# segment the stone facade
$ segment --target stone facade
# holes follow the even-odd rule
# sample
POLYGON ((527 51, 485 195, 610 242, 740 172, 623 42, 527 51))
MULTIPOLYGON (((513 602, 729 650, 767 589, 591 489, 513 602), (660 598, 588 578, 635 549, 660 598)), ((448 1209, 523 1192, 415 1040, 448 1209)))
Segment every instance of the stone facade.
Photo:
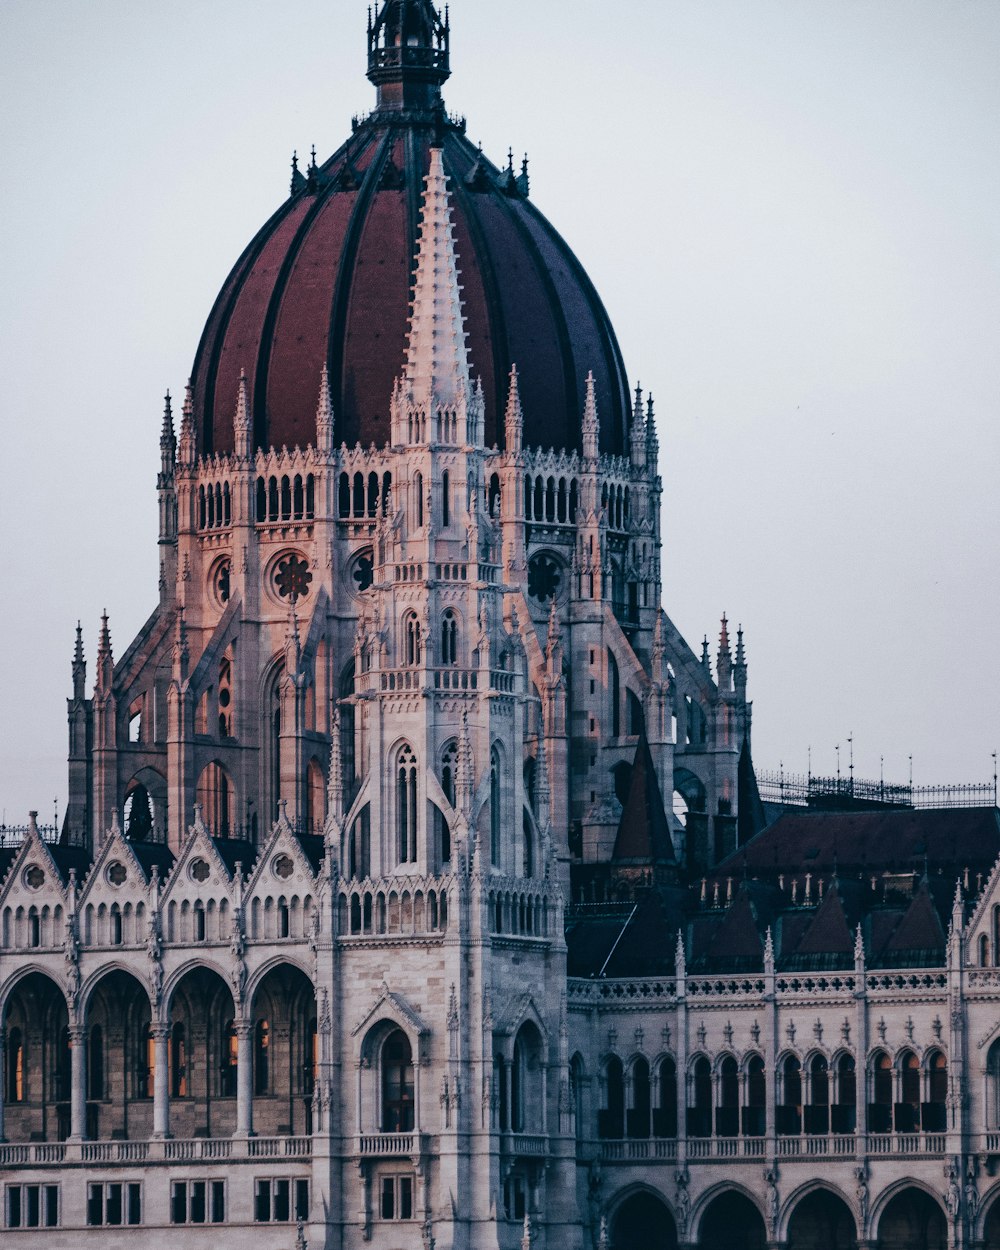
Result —
MULTIPOLYGON (((882 901, 852 900, 833 855, 776 884, 738 857, 764 822, 751 764, 746 652, 723 619, 716 659, 692 653, 660 606, 661 489, 653 402, 636 389, 626 446, 603 451, 597 381, 582 377, 577 448, 525 446, 520 374, 509 369, 502 418, 471 369, 450 181, 442 154, 448 29, 428 2, 383 7, 369 36, 370 73, 394 122, 429 133, 404 366, 391 394, 368 398, 389 416, 386 446, 340 445, 328 368, 315 373, 315 436, 305 448, 263 445, 248 375, 232 393, 232 451, 204 451, 206 419, 189 387, 177 439, 169 396, 161 428, 159 606, 119 660, 103 619, 91 694, 79 632, 69 704, 69 806, 61 837, 43 836, 33 819, 19 845, 0 850, 0 1182, 5 1245, 102 1246, 131 1235, 150 1247, 200 1244, 446 1250, 665 1246, 998 1246, 992 1178, 1000 1152, 996 859, 1000 834, 993 816, 938 938, 935 890, 866 862, 882 901)), ((528 181, 479 164, 468 178, 523 198, 528 181)), ((317 169, 293 179, 293 199, 315 193, 317 169)))

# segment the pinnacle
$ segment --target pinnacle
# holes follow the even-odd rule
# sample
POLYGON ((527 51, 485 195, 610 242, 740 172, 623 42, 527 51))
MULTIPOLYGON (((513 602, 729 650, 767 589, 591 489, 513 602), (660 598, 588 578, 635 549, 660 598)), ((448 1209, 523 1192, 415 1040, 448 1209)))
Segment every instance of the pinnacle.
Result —
POLYGON ((404 374, 412 402, 424 409, 457 405, 466 397, 470 383, 468 355, 446 177, 443 169, 441 148, 430 150, 430 168, 426 178, 404 374))

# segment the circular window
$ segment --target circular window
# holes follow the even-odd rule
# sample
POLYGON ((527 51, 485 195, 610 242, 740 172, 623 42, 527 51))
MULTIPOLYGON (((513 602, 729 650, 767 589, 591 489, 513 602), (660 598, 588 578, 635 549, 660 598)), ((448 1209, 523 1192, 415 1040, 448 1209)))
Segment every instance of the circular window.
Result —
POLYGON ((528 568, 528 594, 539 603, 546 603, 558 595, 562 585, 563 576, 562 565, 548 553, 539 553, 531 557, 528 568))
POLYGON ((276 857, 272 865, 272 870, 276 877, 286 881, 292 874, 294 867, 292 859, 287 855, 283 854, 276 857))
POLYGON ((224 558, 215 565, 210 576, 210 583, 212 592, 219 605, 223 607, 228 604, 231 594, 231 562, 228 558, 224 558))
POLYGON ((125 867, 120 861, 115 861, 108 867, 106 875, 108 880, 113 886, 118 887, 124 883, 127 877, 127 872, 125 867))
POLYGON ((198 858, 193 861, 190 867, 190 874, 193 880, 199 882, 203 882, 207 880, 210 874, 210 867, 204 859, 198 858))
POLYGON ((29 888, 35 890, 39 889, 45 882, 45 874, 40 866, 33 864, 26 869, 23 876, 24 883, 29 888))
POLYGON ((367 590, 372 586, 374 578, 374 554, 372 548, 365 548, 354 556, 349 566, 348 576, 351 588, 354 593, 361 593, 367 590))
POLYGON ((293 551, 278 559, 272 575, 273 585, 276 592, 282 599, 300 600, 308 597, 313 576, 309 569, 308 562, 293 551))

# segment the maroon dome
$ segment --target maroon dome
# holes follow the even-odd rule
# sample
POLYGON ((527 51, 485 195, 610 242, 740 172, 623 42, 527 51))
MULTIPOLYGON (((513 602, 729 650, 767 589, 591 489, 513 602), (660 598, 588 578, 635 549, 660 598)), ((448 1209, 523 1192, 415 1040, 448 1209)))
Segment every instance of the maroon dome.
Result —
POLYGON ((255 442, 259 447, 313 444, 321 367, 329 367, 338 442, 384 445, 389 437, 389 404, 393 383, 403 366, 422 188, 432 144, 441 147, 452 200, 456 243, 472 372, 482 379, 486 400, 486 444, 502 444, 507 377, 514 362, 518 369, 527 445, 579 448, 586 373, 594 371, 603 451, 625 453, 629 407, 627 379, 615 335, 596 291, 568 246, 527 198, 527 175, 493 166, 465 136, 464 126, 446 120, 438 91, 448 72, 448 33, 428 0, 389 0, 369 33, 369 76, 379 89, 378 107, 329 160, 293 177, 293 193, 246 248, 217 298, 197 352, 193 373, 193 393, 202 453, 230 451, 240 370, 250 378, 255 442), (400 8, 424 28, 401 41, 392 21, 400 8))

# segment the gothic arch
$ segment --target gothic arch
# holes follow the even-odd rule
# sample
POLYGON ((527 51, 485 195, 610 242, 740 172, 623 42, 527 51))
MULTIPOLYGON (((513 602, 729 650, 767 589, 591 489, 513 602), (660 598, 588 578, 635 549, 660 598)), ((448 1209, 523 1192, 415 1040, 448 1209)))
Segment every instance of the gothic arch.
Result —
POLYGON ((842 1202, 851 1218, 853 1229, 852 1236, 856 1239, 863 1235, 863 1229, 859 1231, 857 1227, 857 1219, 856 1204, 845 1195, 832 1183, 820 1178, 811 1178, 800 1185, 788 1196, 782 1207, 776 1236, 777 1240, 787 1240, 789 1236, 789 1228, 793 1217, 803 1201, 814 1194, 825 1193, 842 1202))
MULTIPOLYGON (((95 989, 110 973, 121 972, 136 980, 149 998, 149 989, 145 966, 138 967, 123 960, 110 960, 102 959, 98 968, 91 972, 81 986, 78 1002, 77 1015, 81 1021, 85 1021, 95 989)), ((156 1017, 156 1008, 150 999, 150 1008, 152 1015, 156 1017)))
POLYGON ((249 1009, 253 1007, 255 995, 261 984, 268 974, 281 966, 286 965, 294 968, 303 974, 315 989, 312 972, 306 964, 296 956, 289 952, 283 953, 269 959, 258 968, 249 976, 244 990, 243 1001, 249 1009))
MULTIPOLYGON (((0 1026, 3 1023, 10 997, 20 982, 33 974, 37 974, 49 980, 66 1001, 65 988, 60 978, 53 974, 50 968, 34 963, 20 964, 9 978, 0 987, 0 1026)), ((67 1010, 72 1017, 67 999, 66 1004, 67 1010)))
POLYGON ((176 989, 188 974, 198 969, 203 969, 218 976, 226 986, 230 985, 229 970, 220 966, 210 959, 200 958, 191 958, 176 969, 166 978, 162 991, 159 1013, 159 1022, 168 1023, 176 989))
POLYGON ((689 1242, 694 1243, 700 1242, 704 1217, 711 1205, 719 1198, 727 1194, 734 1194, 746 1200, 760 1216, 763 1225, 766 1229, 766 1217, 760 1201, 754 1193, 741 1184, 730 1180, 719 1182, 705 1190, 698 1198, 693 1207, 690 1220, 688 1235, 689 1242))
POLYGON ((655 1226, 657 1242, 649 1242, 649 1221, 643 1221, 640 1214, 641 1240, 642 1250, 673 1250, 677 1245, 676 1217, 672 1205, 663 1193, 650 1184, 643 1182, 636 1182, 626 1186, 613 1195, 607 1205, 608 1222, 612 1231, 614 1247, 624 1250, 639 1250, 640 1242, 633 1238, 623 1239, 628 1236, 625 1230, 619 1226, 630 1205, 645 1205, 650 1208, 649 1215, 653 1214, 654 1204, 662 1208, 662 1212, 656 1212, 655 1226), (668 1218, 664 1222, 663 1214, 668 1218))
POLYGON ((915 1189, 929 1197, 941 1213, 942 1220, 946 1221, 947 1217, 941 1202, 941 1197, 931 1186, 915 1176, 902 1177, 891 1183, 880 1193, 872 1205, 870 1220, 870 1235, 877 1240, 881 1237, 881 1224, 886 1211, 892 1200, 909 1189, 915 1189))

